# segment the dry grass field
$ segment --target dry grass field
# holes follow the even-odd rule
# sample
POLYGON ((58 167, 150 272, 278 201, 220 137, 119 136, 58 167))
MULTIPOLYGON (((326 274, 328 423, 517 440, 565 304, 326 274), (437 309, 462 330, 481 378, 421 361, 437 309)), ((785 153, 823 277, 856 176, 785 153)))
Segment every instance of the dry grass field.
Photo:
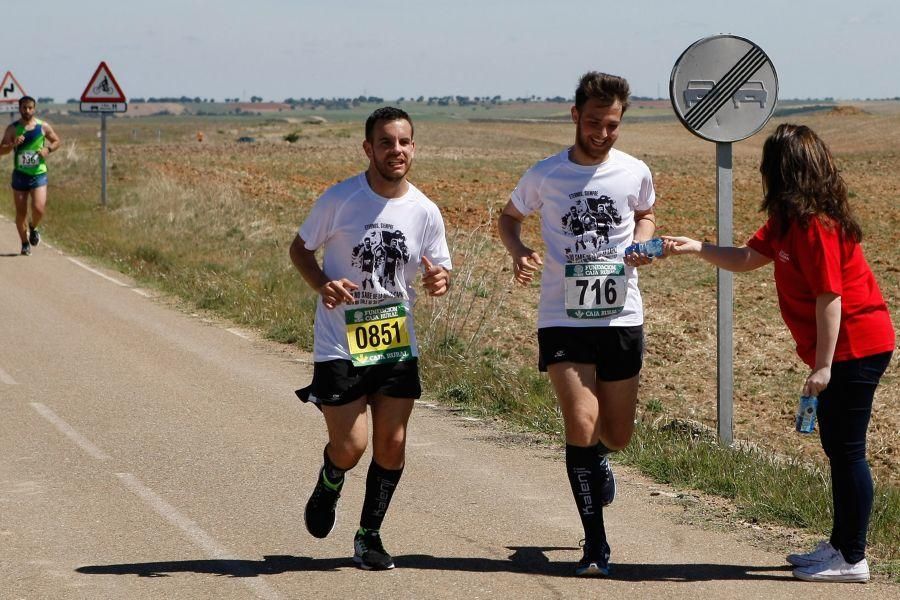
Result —
MULTIPOLYGON (((287 258, 286 248, 315 198, 328 186, 364 168, 361 121, 309 124, 298 118, 247 118, 151 117, 110 122, 110 207, 95 208, 99 195, 97 122, 61 116, 50 119, 64 140, 64 149, 51 159, 51 202, 45 235, 71 249, 91 253, 200 306, 261 329, 272 337, 309 345, 309 298, 300 303, 302 288, 287 258), (253 143, 236 143, 239 136, 253 137, 253 143), (282 139, 296 132, 295 144, 282 139)), ((535 311, 537 286, 525 289, 512 286, 507 259, 493 229, 496 217, 522 173, 534 162, 572 143, 573 125, 562 122, 470 122, 463 118, 423 119, 416 121, 417 158, 410 179, 443 209, 450 230, 459 287, 443 305, 425 300, 423 314, 437 326, 450 327, 483 357, 524 368, 535 364, 535 311)), ((664 260, 640 271, 647 316, 648 347, 640 397, 642 418, 650 420, 689 419, 714 428, 716 415, 715 319, 716 275, 714 268, 693 258, 664 260)), ((822 462, 817 437, 793 432, 793 415, 805 371, 778 313, 771 268, 735 276, 735 435, 770 451, 822 462)), ((788 120, 810 125, 831 145, 840 162, 865 233, 864 249, 896 321, 900 302, 900 206, 900 104, 867 103, 848 108, 792 116, 788 120)), ((628 113, 617 147, 646 161, 655 176, 659 232, 716 240, 714 145, 693 137, 678 122, 647 119, 628 113)), ((870 457, 878 481, 894 486, 900 483, 900 371, 896 357, 879 390, 870 435, 870 457)), ((764 135, 780 120, 775 118, 765 131, 734 146, 734 242, 743 243, 762 223, 758 161, 764 135)), ((525 229, 525 237, 538 245, 538 221, 531 218, 525 229)))

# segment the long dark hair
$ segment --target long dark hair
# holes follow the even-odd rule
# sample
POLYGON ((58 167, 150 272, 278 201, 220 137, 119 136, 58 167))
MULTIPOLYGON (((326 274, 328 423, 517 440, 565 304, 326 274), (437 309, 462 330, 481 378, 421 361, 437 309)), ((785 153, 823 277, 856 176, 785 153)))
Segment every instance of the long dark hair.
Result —
POLYGON ((825 224, 835 223, 854 242, 862 241, 862 231, 849 206, 847 187, 827 146, 809 127, 782 123, 764 143, 760 171, 763 177, 764 197, 761 207, 776 223, 778 236, 784 236, 793 221, 806 228, 811 218, 821 218, 825 224))

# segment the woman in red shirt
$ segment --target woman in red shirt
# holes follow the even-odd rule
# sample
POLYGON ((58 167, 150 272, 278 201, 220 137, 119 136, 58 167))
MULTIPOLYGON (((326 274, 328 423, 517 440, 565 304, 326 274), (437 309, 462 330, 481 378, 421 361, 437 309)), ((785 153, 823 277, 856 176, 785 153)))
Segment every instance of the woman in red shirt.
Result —
POLYGON ((780 312, 796 343, 797 353, 811 370, 802 387, 802 395, 817 396, 821 443, 830 463, 834 506, 832 535, 809 553, 788 555, 796 578, 813 581, 867 581, 870 575, 865 556, 866 534, 873 501, 873 483, 865 454, 866 436, 875 390, 890 361, 896 343, 890 314, 861 249, 862 230, 849 208, 847 188, 825 143, 809 127, 783 124, 764 143, 761 163, 764 197, 761 208, 769 218, 744 247, 722 247, 684 237, 664 237, 666 254, 695 254, 718 267, 731 271, 749 271, 773 262, 780 312))

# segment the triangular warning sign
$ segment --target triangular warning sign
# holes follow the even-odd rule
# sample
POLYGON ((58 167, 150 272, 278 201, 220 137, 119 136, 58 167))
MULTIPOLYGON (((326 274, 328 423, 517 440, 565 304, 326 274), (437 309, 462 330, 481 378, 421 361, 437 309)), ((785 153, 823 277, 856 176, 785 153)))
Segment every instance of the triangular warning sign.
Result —
POLYGON ((112 103, 125 102, 125 96, 105 62, 102 61, 85 89, 81 97, 81 102, 99 102, 112 103))
POLYGON ((7 71, 0 85, 0 101, 10 102, 11 103, 16 102, 26 94, 18 82, 10 71, 7 71))

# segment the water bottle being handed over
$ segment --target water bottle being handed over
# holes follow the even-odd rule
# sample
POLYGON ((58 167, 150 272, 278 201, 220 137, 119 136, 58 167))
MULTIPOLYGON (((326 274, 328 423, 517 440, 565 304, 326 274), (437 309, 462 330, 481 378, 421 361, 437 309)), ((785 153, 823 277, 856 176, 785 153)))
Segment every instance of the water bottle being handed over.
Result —
POLYGON ((636 253, 646 254, 649 257, 658 257, 663 255, 663 241, 659 238, 653 238, 644 242, 637 242, 630 245, 625 249, 625 255, 636 253))

